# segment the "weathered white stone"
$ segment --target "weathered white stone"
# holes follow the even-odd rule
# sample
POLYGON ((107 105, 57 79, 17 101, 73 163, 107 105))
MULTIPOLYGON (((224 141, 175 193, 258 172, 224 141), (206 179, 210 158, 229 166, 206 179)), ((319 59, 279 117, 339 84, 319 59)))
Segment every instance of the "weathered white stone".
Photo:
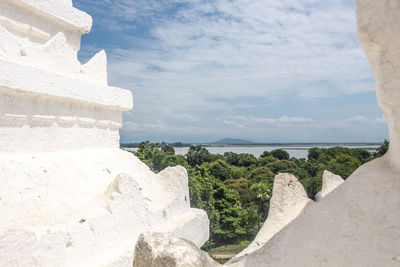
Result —
POLYGON ((108 84, 107 75, 107 59, 106 54, 104 50, 102 50, 99 52, 84 65, 83 65, 81 69, 81 73, 84 73, 87 80, 92 81, 90 82, 98 83, 102 85, 106 85, 108 84))
POLYGON ((107 86, 107 58, 103 50, 83 66, 77 59, 81 34, 90 31, 91 19, 89 15, 73 8, 70 0, 2 0, 0 5, 0 266, 131 266, 134 254, 134 245, 140 233, 150 231, 171 232, 200 246, 208 239, 209 222, 205 211, 190 208, 187 173, 183 167, 168 168, 157 175, 132 154, 119 149, 119 130, 122 125, 122 112, 132 108, 132 95, 130 91, 107 86))
POLYGON ((79 51, 81 34, 90 32, 92 24, 92 18, 87 14, 72 7, 72 4, 70 0, 4 0, 0 2, 0 25, 4 27, 13 34, 16 39, 22 44, 42 44, 48 41, 52 37, 60 32, 66 34, 68 42, 76 51, 79 51))
POLYGON ((134 245, 139 234, 153 230, 169 232, 190 240, 200 247, 208 238, 209 223, 204 210, 190 209, 187 188, 187 176, 185 170, 180 167, 170 168, 157 175, 152 172, 132 154, 119 150, 96 149, 78 152, 50 153, 36 153, 23 155, 1 154, 0 183, 5 186, 0 187, 0 209, 1 213, 0 228, 0 266, 7 266, 17 263, 23 266, 28 265, 98 266, 120 261, 122 266, 131 265, 134 245), (168 185, 168 179, 174 186, 168 185))
POLYGON ((322 187, 321 191, 316 194, 315 197, 315 201, 319 202, 318 201, 320 200, 332 191, 337 187, 345 181, 338 175, 336 175, 326 170, 325 170, 322 177, 322 187))
POLYGON ((228 262, 229 263, 236 261, 241 257, 259 249, 278 232, 298 216, 306 207, 311 201, 308 197, 302 185, 293 174, 281 173, 275 177, 274 182, 272 196, 270 202, 268 217, 252 243, 228 262))
POLYGON ((185 267, 202 267, 221 266, 221 265, 213 261, 207 253, 200 250, 193 244, 183 239, 179 239, 170 234, 156 233, 141 234, 135 248, 135 257, 133 267, 179 267, 177 266, 185 267))
POLYGON ((0 4, 0 38, 2 41, 0 44, 0 59, 11 62, 45 71, 60 74, 75 79, 79 79, 97 83, 107 87, 106 57, 104 52, 101 52, 86 64, 83 67, 77 58, 77 51, 79 50, 81 34, 89 32, 91 27, 91 17, 85 13, 73 8, 71 2, 59 0, 54 1, 44 0, 3 0, 0 4))

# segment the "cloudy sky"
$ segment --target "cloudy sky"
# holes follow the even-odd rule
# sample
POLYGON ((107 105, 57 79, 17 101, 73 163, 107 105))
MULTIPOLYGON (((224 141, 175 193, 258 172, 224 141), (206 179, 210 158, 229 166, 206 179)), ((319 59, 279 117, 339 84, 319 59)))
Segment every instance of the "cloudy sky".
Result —
POLYGON ((83 63, 101 49, 105 49, 108 55, 109 84, 131 90, 134 96, 134 110, 124 113, 124 125, 121 131, 121 142, 159 141, 208 142, 228 137, 245 139, 260 142, 358 142, 381 141, 387 137, 387 128, 376 101, 373 78, 369 65, 357 41, 353 0, 215 0, 211 1, 197 0, 73 0, 74 6, 90 14, 94 21, 92 31, 89 35, 83 36, 80 59, 83 63))

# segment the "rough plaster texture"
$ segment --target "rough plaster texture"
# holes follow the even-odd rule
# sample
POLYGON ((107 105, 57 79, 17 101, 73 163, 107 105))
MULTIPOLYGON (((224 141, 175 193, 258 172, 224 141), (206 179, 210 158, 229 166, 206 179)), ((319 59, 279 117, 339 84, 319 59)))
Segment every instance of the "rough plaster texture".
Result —
POLYGON ((135 248, 135 260, 133 266, 136 267, 175 267, 179 266, 186 267, 200 267, 222 266, 213 261, 211 257, 205 252, 201 251, 193 244, 183 239, 179 239, 170 234, 156 233, 141 234, 135 248))
POLYGON ((320 200, 335 189, 337 187, 345 181, 338 175, 336 175, 326 170, 325 170, 322 177, 322 187, 321 191, 316 194, 315 197, 315 201, 319 202, 318 201, 320 200))
POLYGON ((232 259, 228 262, 233 262, 242 256, 246 255, 258 249, 271 239, 272 237, 301 213, 311 201, 308 197, 302 185, 293 174, 281 173, 275 177, 274 182, 272 196, 270 202, 268 217, 252 243, 245 249, 239 253, 232 259))
POLYGON ((87 14, 72 7, 71 1, 67 0, 2 0, 0 3, 0 24, 17 38, 21 44, 31 43, 42 44, 48 41, 58 33, 63 32, 67 37, 68 43, 77 51, 79 51, 81 35, 90 31, 92 24, 92 18, 87 14))
MULTIPOLYGON (((367 163, 355 171, 345 182, 316 203, 311 202, 299 216, 275 235, 259 249, 239 259, 228 266, 237 267, 274 266, 400 266, 400 126, 400 2, 396 0, 379 1, 375 0, 356 0, 356 4, 359 39, 372 66, 376 83, 377 96, 378 102, 389 125, 390 143, 389 151, 383 157, 367 163)), ((192 266, 202 266, 198 263, 192 266)))
POLYGON ((108 86, 106 53, 102 50, 83 66, 77 59, 81 34, 90 31, 92 17, 74 8, 70 0, 1 0, 0 5, 0 266, 132 266, 134 246, 140 233, 153 231, 173 233, 177 237, 186 239, 200 247, 208 238, 209 222, 205 211, 190 208, 187 173, 183 167, 168 168, 156 175, 132 154, 119 149, 119 130, 122 125, 122 112, 132 108, 132 96, 130 91, 108 86))

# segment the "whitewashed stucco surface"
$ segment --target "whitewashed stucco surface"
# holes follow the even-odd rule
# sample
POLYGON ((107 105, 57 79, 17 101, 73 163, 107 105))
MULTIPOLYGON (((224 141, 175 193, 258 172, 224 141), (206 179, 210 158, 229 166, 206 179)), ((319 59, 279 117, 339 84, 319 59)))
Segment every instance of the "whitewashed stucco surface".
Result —
POLYGON ((209 222, 205 211, 190 208, 187 173, 183 167, 168 168, 156 175, 131 153, 119 149, 119 130, 122 126, 122 112, 133 108, 131 91, 108 86, 107 79, 107 59, 104 51, 100 51, 87 63, 83 65, 77 59, 81 35, 90 31, 92 20, 88 14, 73 8, 71 0, 1 0, 0 6, 0 266, 132 266, 135 244, 139 234, 150 231, 167 232, 188 240, 200 247, 208 238, 209 222))

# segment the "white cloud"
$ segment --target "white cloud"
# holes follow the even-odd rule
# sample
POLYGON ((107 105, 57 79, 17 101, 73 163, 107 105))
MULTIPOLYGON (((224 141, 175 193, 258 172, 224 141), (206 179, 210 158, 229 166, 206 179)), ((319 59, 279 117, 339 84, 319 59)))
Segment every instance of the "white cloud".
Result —
MULTIPOLYGON (((131 133, 127 130, 151 134, 155 129, 166 134, 189 135, 195 133, 228 135, 232 129, 239 129, 238 133, 248 134, 247 129, 251 129, 261 137, 267 126, 292 127, 318 126, 324 123, 331 125, 349 125, 355 121, 338 120, 333 123, 329 118, 326 123, 307 115, 265 117, 247 114, 245 110, 261 106, 258 102, 251 100, 244 102, 233 100, 249 98, 277 103, 295 99, 302 100, 329 98, 346 95, 350 97, 357 94, 374 90, 370 68, 356 39, 356 24, 352 1, 334 0, 321 1, 313 0, 284 0, 280 1, 224 0, 207 1, 105 0, 100 1, 76 0, 80 5, 89 7, 101 16, 99 23, 105 27, 128 34, 130 29, 143 28, 143 32, 130 36, 124 36, 124 49, 116 47, 109 50, 109 79, 111 84, 130 89, 134 92, 135 110, 125 117, 123 136, 128 137, 131 133), (245 119, 235 118, 233 114, 244 114, 245 119), (222 101, 213 101, 217 98, 222 101)), ((358 123, 364 123, 360 116, 358 123)))
POLYGON ((340 122, 347 126, 349 124, 386 124, 386 122, 382 119, 384 118, 368 118, 364 116, 360 115, 356 115, 346 119, 340 122))
POLYGON ((225 124, 234 125, 238 125, 242 126, 239 128, 244 128, 244 126, 240 123, 246 123, 268 125, 279 125, 283 126, 286 125, 292 125, 290 126, 297 125, 308 125, 315 122, 316 121, 309 118, 297 117, 292 117, 284 116, 277 118, 260 117, 238 116, 230 116, 226 118, 218 118, 217 120, 224 123, 225 124))
POLYGON ((140 1, 122 1, 123 5, 130 5, 136 12, 122 11, 119 19, 141 21, 149 11, 154 18, 149 25, 151 39, 146 50, 129 49, 112 51, 110 57, 111 82, 125 85, 135 90, 153 90, 159 97, 160 101, 185 94, 189 97, 178 106, 189 105, 201 98, 210 97, 216 95, 226 97, 261 96, 269 98, 301 97, 331 97, 341 94, 351 94, 373 90, 369 68, 364 56, 356 41, 354 11, 339 1, 327 1, 322 5, 315 1, 231 1, 219 0, 211 3, 199 1, 191 3, 185 2, 185 8, 177 9, 176 13, 163 13, 174 3, 169 1, 163 8, 152 2, 145 4, 140 1))

